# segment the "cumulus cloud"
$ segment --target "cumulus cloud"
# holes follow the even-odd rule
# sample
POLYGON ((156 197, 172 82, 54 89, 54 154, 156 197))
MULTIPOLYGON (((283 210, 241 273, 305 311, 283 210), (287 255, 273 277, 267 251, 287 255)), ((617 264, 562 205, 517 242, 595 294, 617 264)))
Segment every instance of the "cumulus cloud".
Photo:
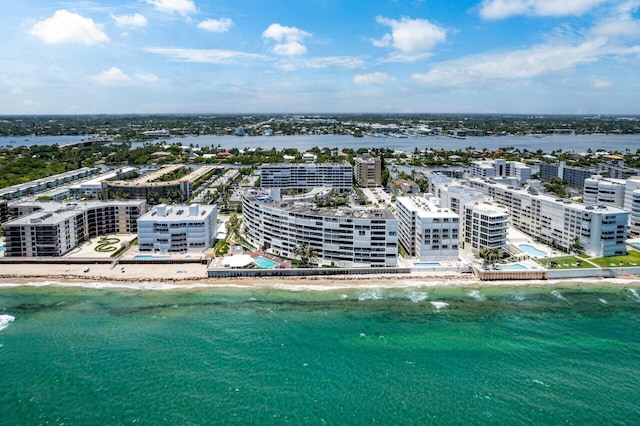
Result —
POLYGON ((364 65, 364 61, 363 58, 343 56, 334 56, 330 57, 320 57, 304 59, 289 59, 276 64, 276 68, 285 71, 295 71, 303 69, 314 69, 337 68, 342 68, 351 69, 358 68, 364 65))
POLYGON ((227 18, 223 18, 218 20, 210 19, 200 22, 197 26, 198 28, 203 29, 207 31, 214 32, 227 32, 233 25, 232 19, 227 18))
POLYGON ((150 53, 161 55, 182 62, 221 64, 227 64, 236 62, 240 60, 257 59, 265 59, 262 55, 250 53, 226 50, 208 49, 192 49, 170 48, 147 48, 143 51, 150 53))
POLYGON ((113 85, 127 82, 131 81, 131 77, 126 74, 117 67, 113 67, 90 77, 90 79, 100 84, 105 85, 113 85))
POLYGON ((111 15, 111 17, 115 22, 117 26, 122 27, 136 27, 140 28, 149 25, 147 20, 142 14, 136 13, 132 15, 111 15))
POLYGON ((518 15, 545 16, 554 16, 581 15, 610 0, 483 0, 480 12, 481 17, 485 19, 502 19, 518 15))
POLYGON ((162 12, 171 13, 177 13, 183 16, 186 16, 191 13, 196 12, 196 8, 193 0, 146 0, 147 3, 152 5, 158 10, 162 12))
POLYGON ((31 30, 30 33, 48 44, 77 43, 87 45, 92 45, 107 42, 111 39, 102 31, 102 27, 94 22, 91 18, 86 18, 80 15, 63 10, 57 10, 52 17, 43 20, 36 23, 31 30))
POLYGON ((412 79, 418 83, 439 86, 455 87, 460 86, 481 86, 486 84, 532 78, 569 69, 577 65, 598 61, 604 55, 611 53, 625 54, 623 51, 614 52, 605 48, 605 40, 601 38, 587 41, 578 45, 539 45, 528 49, 516 50, 511 52, 475 55, 439 64, 426 73, 412 75, 412 79))
POLYGON ((383 72, 373 72, 375 73, 361 74, 355 75, 353 80, 355 84, 362 85, 381 85, 395 81, 395 77, 383 72))
POLYGON ((309 33, 294 27, 283 26, 278 23, 273 23, 262 34, 263 39, 272 40, 276 43, 273 48, 274 53, 281 55, 290 56, 302 55, 308 51, 302 42, 305 38, 312 35, 309 33))
POLYGON ((380 47, 391 46, 397 50, 390 58, 391 60, 404 61, 412 61, 430 56, 432 49, 439 43, 446 41, 446 30, 439 26, 424 19, 411 19, 405 17, 399 20, 394 20, 379 16, 375 20, 380 24, 387 26, 391 28, 391 32, 384 35, 381 39, 372 41, 375 46, 380 47))

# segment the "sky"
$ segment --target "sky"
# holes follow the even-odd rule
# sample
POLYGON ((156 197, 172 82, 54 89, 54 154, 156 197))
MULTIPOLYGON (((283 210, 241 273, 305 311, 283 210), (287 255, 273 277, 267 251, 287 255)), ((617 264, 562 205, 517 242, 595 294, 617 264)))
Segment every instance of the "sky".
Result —
POLYGON ((96 0, 92 1, 50 0, 0 0, 0 114, 136 114, 159 113, 442 113, 624 115, 640 114, 640 0, 218 0, 96 0))

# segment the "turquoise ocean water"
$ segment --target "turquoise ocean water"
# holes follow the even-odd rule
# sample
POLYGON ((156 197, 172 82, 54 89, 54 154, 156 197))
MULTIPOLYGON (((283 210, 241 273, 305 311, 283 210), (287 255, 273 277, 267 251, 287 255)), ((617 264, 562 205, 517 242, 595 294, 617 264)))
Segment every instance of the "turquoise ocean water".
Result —
POLYGON ((639 424, 640 412, 640 282, 620 282, 606 284, 564 283, 552 286, 471 288, 467 287, 347 288, 332 290, 248 288, 138 290, 92 285, 99 288, 44 287, 0 285, 0 425, 46 424, 590 424, 639 424))

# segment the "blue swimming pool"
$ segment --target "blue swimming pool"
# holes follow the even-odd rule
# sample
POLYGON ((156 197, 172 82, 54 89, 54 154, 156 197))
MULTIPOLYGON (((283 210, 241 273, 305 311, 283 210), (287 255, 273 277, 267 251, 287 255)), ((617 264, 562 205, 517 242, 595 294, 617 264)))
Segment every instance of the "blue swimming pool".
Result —
POLYGON ((134 259, 167 259, 171 258, 171 256, 159 255, 136 255, 135 254, 134 259))
POLYGON ((0 252, 6 251, 5 250, 5 246, 0 246, 0 252))
POLYGON ((632 245, 632 246, 640 250, 640 242, 634 242, 630 244, 632 245))
POLYGON ((540 250, 533 246, 528 244, 519 244, 518 247, 523 251, 533 256, 542 257, 547 257, 548 253, 544 251, 540 250))
POLYGON ((523 270, 528 269, 527 267, 521 264, 510 264, 506 265, 498 265, 498 269, 501 270, 523 270))
POLYGON ((256 264, 257 264, 259 268, 264 269, 269 269, 274 267, 278 265, 278 263, 263 257, 257 257, 253 259, 256 264))
POLYGON ((438 262, 417 262, 412 265, 415 267, 440 267, 442 263, 438 262))

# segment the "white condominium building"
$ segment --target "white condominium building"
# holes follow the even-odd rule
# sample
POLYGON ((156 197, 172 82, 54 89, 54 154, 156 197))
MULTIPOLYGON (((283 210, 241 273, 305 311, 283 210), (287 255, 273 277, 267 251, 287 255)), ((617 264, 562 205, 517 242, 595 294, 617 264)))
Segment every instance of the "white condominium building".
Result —
POLYGON ((497 159, 493 160, 480 160, 472 162, 470 174, 473 177, 516 177, 521 185, 531 178, 532 171, 530 167, 523 163, 514 161, 508 161, 504 159, 497 159))
POLYGON ((634 176, 627 179, 625 185, 625 194, 624 207, 629 213, 629 233, 636 235, 640 235, 640 176, 634 176))
POLYGON ((258 195, 248 192, 243 195, 243 230, 248 241, 256 247, 281 256, 296 258, 295 247, 308 245, 314 248, 317 254, 316 262, 320 265, 346 267, 397 267, 398 220, 387 210, 344 209, 335 210, 321 209, 310 203, 288 203, 273 200, 269 195, 258 195))
POLYGON ((5 257, 61 256, 67 253, 82 243, 95 236, 117 233, 137 233, 137 226, 136 219, 147 210, 146 201, 138 201, 86 202, 62 203, 54 202, 26 203, 11 206, 11 216, 17 218, 3 224, 5 235, 5 257))
POLYGON ((627 237, 627 224, 629 213, 617 207, 601 204, 596 206, 577 203, 564 199, 558 199, 552 196, 534 193, 515 187, 498 184, 489 180, 474 178, 469 180, 469 185, 483 192, 508 209, 510 213, 510 223, 515 227, 549 245, 559 247, 568 252, 573 244, 579 243, 587 254, 596 257, 620 255, 626 253, 625 241, 627 237))
POLYGON ((425 261, 434 260, 458 260, 458 254, 460 223, 459 216, 447 208, 442 208, 435 204, 435 199, 429 199, 418 196, 410 196, 408 197, 397 197, 396 202, 397 215, 399 222, 398 234, 400 243, 409 256, 418 258, 425 261))
POLYGON ((299 190, 308 190, 319 187, 330 187, 342 192, 351 190, 353 186, 353 166, 347 162, 341 163, 299 164, 295 163, 265 164, 261 165, 260 170, 260 185, 264 188, 275 188, 299 190))
POLYGON ((506 244, 507 226, 509 214, 506 209, 489 203, 476 201, 468 203, 462 205, 463 227, 463 249, 470 251, 477 256, 482 248, 493 249, 503 249, 506 244))
POLYGON ((600 175, 595 175, 584 180, 583 195, 583 203, 588 205, 605 204, 620 207, 624 207, 625 199, 625 188, 626 182, 625 180, 604 178, 600 175))
POLYGON ((190 252, 202 252, 214 245, 217 227, 217 205, 166 205, 162 204, 155 207, 146 214, 138 219, 138 232, 139 248, 141 252, 179 253, 190 252))

